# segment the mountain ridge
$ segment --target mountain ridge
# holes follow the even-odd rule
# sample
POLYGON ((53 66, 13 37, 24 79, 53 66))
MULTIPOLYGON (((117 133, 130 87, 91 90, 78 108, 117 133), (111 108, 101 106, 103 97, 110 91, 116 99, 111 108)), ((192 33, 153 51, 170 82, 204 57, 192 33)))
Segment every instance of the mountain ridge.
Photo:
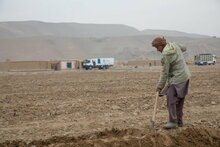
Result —
POLYGON ((133 27, 127 25, 121 24, 96 24, 82 23, 68 22, 60 23, 56 23, 37 21, 9 21, 7 22, 0 22, 0 36, 1 38, 14 37, 20 37, 43 36, 47 35, 54 36, 60 36, 65 37, 63 36, 74 37, 107 37, 128 36, 145 35, 174 36, 179 37, 181 36, 197 38, 207 38, 211 36, 205 35, 195 34, 172 30, 161 30, 145 29, 141 31, 133 27))
POLYGON ((155 50, 151 45, 152 40, 157 36, 164 36, 168 42, 175 42, 180 43, 186 46, 188 50, 185 58, 192 59, 196 54, 203 53, 213 53, 220 57, 220 38, 216 38, 208 36, 186 33, 178 31, 172 31, 148 30, 140 31, 134 28, 125 25, 97 24, 89 25, 91 24, 85 24, 81 25, 80 23, 75 24, 69 23, 60 24, 54 23, 48 23, 33 21, 27 22, 18 22, 23 25, 20 25, 16 22, 8 24, 7 22, 0 22, 0 61, 13 60, 19 61, 34 60, 58 60, 73 59, 82 60, 86 58, 101 57, 113 57, 119 61, 151 59, 160 59, 161 57, 160 53, 155 50))

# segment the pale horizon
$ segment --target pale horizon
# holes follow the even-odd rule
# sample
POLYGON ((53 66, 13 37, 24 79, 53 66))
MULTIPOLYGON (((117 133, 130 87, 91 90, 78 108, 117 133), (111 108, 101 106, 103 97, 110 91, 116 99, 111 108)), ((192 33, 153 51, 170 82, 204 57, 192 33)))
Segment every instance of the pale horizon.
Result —
POLYGON ((183 1, 179 0, 139 0, 135 1, 129 0, 114 0, 110 1, 102 0, 95 0, 91 1, 87 0, 62 0, 64 1, 56 0, 0 0, 0 22, 17 21, 38 21, 52 23, 70 23, 95 24, 119 24, 133 27, 141 31, 145 29, 156 30, 166 30, 175 31, 212 36, 220 36, 220 20, 219 22, 220 14, 220 0, 192 0, 194 1, 187 0, 183 1))

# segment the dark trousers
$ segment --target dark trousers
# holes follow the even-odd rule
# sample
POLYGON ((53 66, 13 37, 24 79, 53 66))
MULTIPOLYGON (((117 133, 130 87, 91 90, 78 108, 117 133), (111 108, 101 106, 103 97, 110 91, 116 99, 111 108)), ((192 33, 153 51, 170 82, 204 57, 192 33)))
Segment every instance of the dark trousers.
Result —
POLYGON ((169 115, 169 120, 170 122, 183 123, 183 109, 185 97, 188 94, 189 80, 188 80, 184 82, 179 84, 173 85, 171 85, 167 87, 161 92, 161 96, 163 95, 167 95, 167 104, 169 115))
POLYGON ((167 95, 167 104, 169 115, 169 121, 172 122, 182 123, 183 121, 182 116, 183 118, 183 108, 185 97, 181 98, 177 96, 176 91, 174 86, 170 86, 172 87, 169 87, 167 95))

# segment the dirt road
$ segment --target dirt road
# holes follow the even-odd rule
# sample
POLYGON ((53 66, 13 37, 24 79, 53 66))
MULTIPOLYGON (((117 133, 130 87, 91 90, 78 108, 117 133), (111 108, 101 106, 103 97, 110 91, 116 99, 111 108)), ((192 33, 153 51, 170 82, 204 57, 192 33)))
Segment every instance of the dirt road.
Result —
POLYGON ((158 68, 154 69, 135 70, 78 71, 66 72, 26 73, 6 74, 0 74, 0 146, 10 146, 17 145, 29 146, 33 145, 38 146, 128 146, 176 146, 180 145, 209 146, 220 146, 220 65, 214 66, 201 66, 199 67, 191 66, 192 75, 189 94, 186 99, 184 111, 184 117, 185 127, 174 130, 168 131, 161 129, 163 125, 167 120, 166 97, 159 98, 159 104, 156 119, 157 130, 153 130, 149 129, 150 121, 153 109, 153 105, 155 94, 155 89, 160 71, 158 68))

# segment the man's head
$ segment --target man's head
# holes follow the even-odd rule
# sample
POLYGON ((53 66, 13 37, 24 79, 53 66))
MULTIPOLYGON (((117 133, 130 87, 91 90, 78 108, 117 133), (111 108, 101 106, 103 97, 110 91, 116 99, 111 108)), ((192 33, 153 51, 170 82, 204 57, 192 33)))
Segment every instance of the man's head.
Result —
POLYGON ((166 39, 163 37, 159 37, 155 38, 152 42, 152 46, 156 48, 158 52, 159 51, 162 52, 164 47, 165 47, 167 43, 166 44, 166 39))

